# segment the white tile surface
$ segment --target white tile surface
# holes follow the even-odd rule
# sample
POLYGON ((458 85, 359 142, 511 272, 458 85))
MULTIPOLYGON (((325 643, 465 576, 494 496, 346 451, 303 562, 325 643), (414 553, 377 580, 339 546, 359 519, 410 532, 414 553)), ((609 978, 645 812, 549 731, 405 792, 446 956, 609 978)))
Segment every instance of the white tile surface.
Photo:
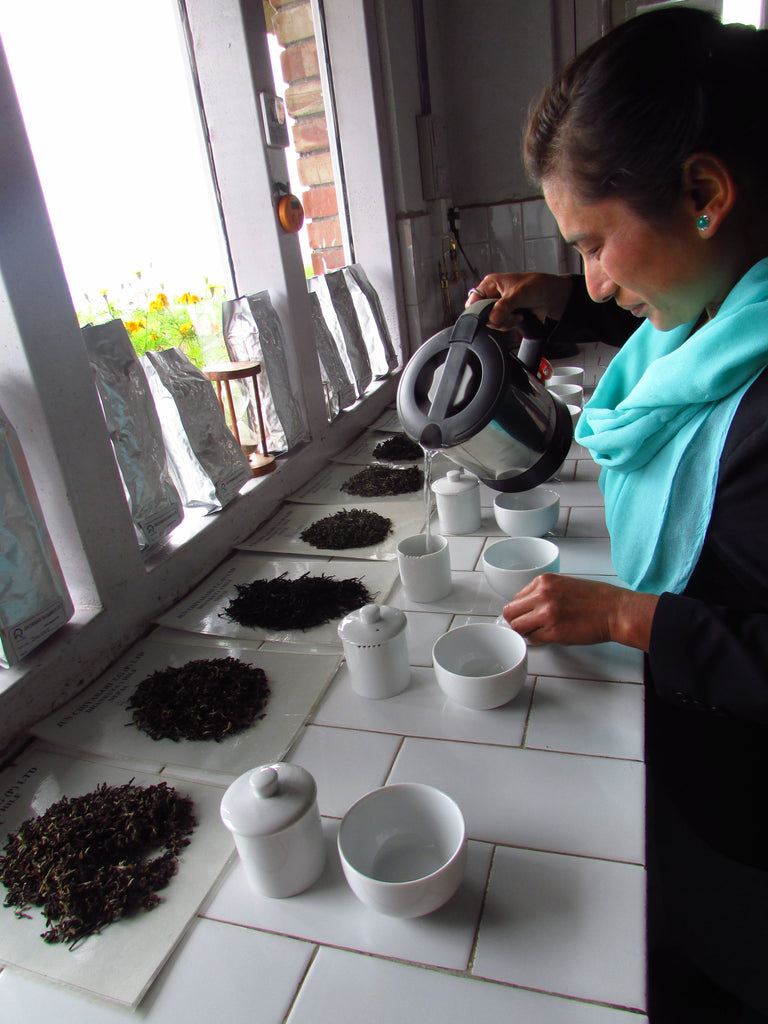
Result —
POLYGON ((642 728, 644 689, 636 684, 574 679, 562 679, 539 676, 536 681, 526 736, 526 747, 629 759, 641 761, 643 757, 643 732, 642 728))
POLYGON ((471 978, 450 975, 405 964, 379 960, 344 951, 322 948, 311 967, 286 1024, 361 1024, 364 1020, 374 1024, 424 1024, 427 1020, 446 1024, 465 1024, 469 1021, 488 1024, 646 1024, 647 1018, 636 1014, 583 1002, 555 997, 500 984, 492 984, 471 978))
POLYGON ((643 679, 643 656, 641 652, 615 643, 565 647, 558 645, 529 647, 528 669, 530 673, 569 678, 601 679, 640 683, 643 679))
MULTIPOLYGON (((452 570, 459 571, 472 571, 476 566, 484 544, 485 534, 481 535, 446 535, 448 542, 452 570)), ((483 529, 495 527, 495 523, 484 522, 483 529)))
POLYGON ((273 899, 255 894, 249 888, 240 863, 236 863, 205 912, 206 917, 358 951, 417 962, 454 970, 467 970, 489 869, 492 849, 488 844, 469 842, 466 875, 453 898, 433 914, 414 919, 398 919, 385 916, 359 902, 346 883, 336 848, 338 821, 323 819, 327 850, 327 865, 318 881, 307 892, 285 899, 273 899))
POLYGON ((513 702, 492 711, 476 711, 465 708, 449 700, 439 688, 432 668, 413 667, 409 687, 397 696, 385 700, 373 701, 360 697, 352 690, 346 668, 341 670, 314 716, 313 721, 317 724, 394 734, 400 736, 421 736, 473 742, 519 745, 522 741, 527 716, 531 690, 529 680, 521 693, 513 702))
POLYGON ((414 666, 432 666, 432 649, 436 640, 449 629, 453 617, 452 613, 438 613, 407 610, 406 615, 406 642, 408 650, 409 663, 414 666))
POLYGON ((489 225, 492 260, 491 265, 499 271, 515 272, 524 267, 524 242, 522 228, 522 212, 520 203, 496 204, 489 208, 489 225))
POLYGON ((225 1021, 234 1024, 282 1024, 314 951, 313 945, 279 936, 226 926, 219 922, 197 919, 138 1009, 133 1012, 113 1004, 84 998, 65 988, 45 983, 6 969, 0 976, 0 1005, 3 1024, 50 1024, 55 1021, 82 1024, 180 1024, 212 1024, 225 1021))
POLYGON ((559 230, 557 224, 551 212, 542 198, 522 203, 523 227, 525 240, 559 237, 559 230))
POLYGON ((566 535, 570 537, 581 538, 591 537, 598 538, 608 538, 608 533, 603 507, 573 507, 568 510, 568 515, 566 535))
POLYGON ((556 274, 560 272, 560 239, 554 238, 539 238, 525 241, 524 248, 525 269, 529 271, 535 271, 543 273, 552 273, 556 274))
POLYGON ((402 739, 396 735, 310 725, 302 732, 286 760, 302 766, 315 778, 320 813, 325 816, 341 818, 355 801, 371 790, 384 785, 402 739))
POLYGON ((501 598, 492 591, 486 582, 483 573, 478 571, 452 571, 453 587, 451 593, 441 600, 427 604, 420 604, 412 601, 407 597, 399 584, 394 586, 389 603, 404 610, 443 612, 486 615, 498 615, 504 603, 501 598))
MULTIPOLYGON (((604 508, 604 503, 602 493, 596 479, 574 479, 572 480, 564 480, 558 487, 561 498, 561 506, 590 506, 604 508)), ((575 450, 586 451, 579 446, 575 446, 575 450)), ((581 461, 583 456, 576 460, 581 461)))
POLYGON ((579 538, 569 535, 555 540, 560 550, 560 573, 575 575, 608 576, 615 576, 615 570, 611 558, 610 543, 607 538, 579 538))
POLYGON ((632 761, 504 747, 406 738, 393 767, 389 782, 417 781, 439 787, 455 799, 465 815, 469 836, 504 844, 644 864, 643 810, 644 806, 644 766, 632 761))
POLYGON ((490 979, 631 1008, 645 1009, 643 910, 645 871, 637 866, 497 846, 472 973, 490 979))

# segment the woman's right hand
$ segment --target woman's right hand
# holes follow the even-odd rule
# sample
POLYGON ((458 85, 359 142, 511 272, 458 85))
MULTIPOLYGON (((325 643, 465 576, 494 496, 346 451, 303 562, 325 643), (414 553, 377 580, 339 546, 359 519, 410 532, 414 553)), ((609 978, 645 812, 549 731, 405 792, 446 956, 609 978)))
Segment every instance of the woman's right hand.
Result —
POLYGON ((559 320, 565 310, 572 291, 572 280, 570 275, 558 275, 533 272, 519 273, 497 273, 486 275, 478 285, 470 290, 465 308, 477 301, 498 296, 498 300, 492 309, 488 321, 490 325, 498 329, 509 329, 519 327, 522 318, 512 311, 522 308, 529 309, 542 321, 548 317, 559 320))

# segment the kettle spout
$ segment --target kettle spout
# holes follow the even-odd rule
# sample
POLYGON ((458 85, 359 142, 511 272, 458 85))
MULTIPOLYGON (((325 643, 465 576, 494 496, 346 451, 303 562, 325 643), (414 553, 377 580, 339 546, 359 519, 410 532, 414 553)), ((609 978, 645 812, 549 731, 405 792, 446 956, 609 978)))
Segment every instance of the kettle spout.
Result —
POLYGON ((424 449, 431 450, 443 447, 442 436, 442 432, 440 426, 436 423, 430 421, 423 430, 420 437, 419 442, 424 449))

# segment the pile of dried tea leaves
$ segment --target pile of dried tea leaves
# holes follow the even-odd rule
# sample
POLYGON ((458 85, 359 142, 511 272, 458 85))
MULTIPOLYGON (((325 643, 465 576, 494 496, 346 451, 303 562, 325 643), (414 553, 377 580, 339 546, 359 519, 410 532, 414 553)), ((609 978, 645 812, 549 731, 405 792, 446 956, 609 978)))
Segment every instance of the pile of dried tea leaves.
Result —
POLYGON ((418 443, 409 438, 404 434, 397 434, 377 444, 373 450, 373 456, 378 459, 389 462, 411 461, 424 458, 424 451, 418 443))
POLYGON ((158 670, 139 683, 126 706, 133 711, 133 724, 154 739, 189 740, 221 740, 245 730, 264 717, 266 704, 270 695, 270 688, 264 670, 230 657, 218 659, 192 660, 181 666, 158 670))
POLYGON ((8 890, 4 905, 15 908, 16 917, 31 917, 27 912, 32 906, 42 907, 48 928, 41 936, 47 943, 68 942, 71 948, 81 940, 141 908, 150 910, 162 900, 156 892, 166 886, 177 869, 177 857, 197 823, 191 798, 179 795, 165 783, 144 787, 129 784, 113 787, 103 783, 94 791, 74 799, 62 798, 39 816, 27 819, 18 830, 8 836, 0 862, 0 880, 8 890))
POLYGON ((402 468, 394 468, 382 465, 371 465, 358 472, 345 481, 341 488, 344 492, 363 497, 394 495, 416 492, 422 489, 424 481, 423 473, 418 467, 402 468))
POLYGON ((327 575, 313 576, 308 572, 296 579, 287 579, 287 572, 273 579, 260 579, 244 585, 236 585, 237 594, 221 615, 243 626, 270 629, 307 629, 324 624, 372 602, 372 596, 359 578, 339 579, 327 575))
POLYGON ((300 539, 317 548, 334 550, 366 547, 379 543, 388 536, 392 528, 392 520, 369 510, 354 508, 344 509, 316 521, 300 533, 300 539))

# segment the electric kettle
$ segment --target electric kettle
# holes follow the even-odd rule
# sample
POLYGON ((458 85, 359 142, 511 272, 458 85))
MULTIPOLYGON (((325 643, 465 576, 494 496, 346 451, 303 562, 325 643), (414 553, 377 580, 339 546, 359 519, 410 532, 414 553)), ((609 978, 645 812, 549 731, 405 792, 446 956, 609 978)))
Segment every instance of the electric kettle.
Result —
POLYGON ((459 317, 454 327, 445 329, 423 343, 403 369, 397 391, 397 411, 404 432, 427 450, 438 450, 497 491, 518 492, 534 488, 555 474, 566 458, 573 438, 573 423, 567 405, 550 393, 537 376, 544 339, 543 325, 528 311, 518 310, 523 316, 523 341, 516 357, 486 323, 495 299, 473 303, 459 317))

